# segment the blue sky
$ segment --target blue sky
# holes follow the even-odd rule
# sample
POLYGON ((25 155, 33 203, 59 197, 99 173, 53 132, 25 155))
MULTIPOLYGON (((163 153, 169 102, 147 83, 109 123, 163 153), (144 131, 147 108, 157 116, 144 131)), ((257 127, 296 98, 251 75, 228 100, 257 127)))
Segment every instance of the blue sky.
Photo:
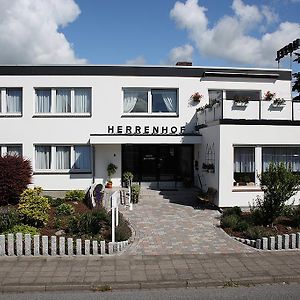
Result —
MULTIPOLYGON (((194 65, 264 67, 276 67, 275 58, 277 50, 300 36, 300 0, 157 0, 9 0, 0 0, 0 63, 78 63, 105 64, 173 64, 178 60, 192 60, 194 65)), ((289 67, 289 58, 282 60, 281 67, 289 67)), ((299 67, 294 63, 294 68, 299 67)))
MULTIPOLYGON (((179 28, 174 20, 170 17, 170 13, 176 2, 175 0, 153 0, 149 1, 143 0, 111 0, 107 1, 99 0, 76 0, 81 12, 77 19, 70 25, 61 30, 73 45, 76 54, 87 59, 89 63, 106 64, 124 64, 128 60, 142 56, 147 64, 157 64, 164 63, 167 59, 169 52, 172 48, 187 44, 193 45, 187 31, 179 28)), ((264 5, 270 7, 279 18, 268 26, 267 31, 271 32, 276 30, 278 24, 285 21, 299 23, 300 2, 271 0, 267 1, 255 1, 245 0, 243 4, 260 6, 264 5)), ((197 4, 205 7, 209 25, 213 26, 225 15, 232 16, 232 0, 199 0, 197 4)), ((193 61, 195 65, 222 65, 226 66, 243 65, 229 60, 207 55, 203 56, 198 50, 194 48, 193 61)), ((259 38, 263 34, 260 28, 254 28, 249 34, 259 38)), ((282 65, 288 66, 289 58, 282 60, 282 65)), ((184 0, 179 1, 185 4, 184 0)))

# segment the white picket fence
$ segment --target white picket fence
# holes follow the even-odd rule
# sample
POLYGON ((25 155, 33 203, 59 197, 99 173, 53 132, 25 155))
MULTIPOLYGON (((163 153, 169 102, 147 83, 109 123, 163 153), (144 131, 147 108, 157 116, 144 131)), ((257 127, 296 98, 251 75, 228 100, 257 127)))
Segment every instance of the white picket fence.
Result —
POLYGON ((77 255, 99 255, 112 254, 120 252, 128 245, 128 240, 114 243, 110 241, 107 248, 105 241, 86 240, 69 238, 52 236, 50 237, 46 236, 34 235, 33 237, 29 234, 16 233, 14 234, 0 235, 0 256, 33 256, 58 256, 56 255, 62 256, 66 255, 70 256, 77 255))

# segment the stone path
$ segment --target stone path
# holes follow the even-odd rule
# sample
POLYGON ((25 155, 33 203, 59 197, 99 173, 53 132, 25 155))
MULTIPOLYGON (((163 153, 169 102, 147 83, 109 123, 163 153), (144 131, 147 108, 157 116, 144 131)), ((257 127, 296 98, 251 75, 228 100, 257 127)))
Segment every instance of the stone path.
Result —
POLYGON ((125 254, 140 255, 182 254, 219 253, 230 253, 253 252, 257 250, 240 243, 231 238, 218 227, 220 213, 216 210, 202 209, 195 209, 194 207, 199 205, 195 196, 195 191, 191 189, 176 191, 169 191, 161 192, 144 188, 141 192, 141 198, 139 203, 135 205, 133 211, 123 211, 124 216, 130 221, 136 232, 136 237, 134 243, 125 252, 125 254))

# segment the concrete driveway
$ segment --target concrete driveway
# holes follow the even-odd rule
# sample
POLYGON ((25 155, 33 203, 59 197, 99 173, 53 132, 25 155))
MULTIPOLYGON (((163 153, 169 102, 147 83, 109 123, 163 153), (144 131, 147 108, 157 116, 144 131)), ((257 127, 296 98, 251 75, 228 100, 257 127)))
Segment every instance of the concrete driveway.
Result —
POLYGON ((140 202, 135 205, 133 211, 127 210, 123 211, 124 216, 128 219, 135 230, 136 236, 134 242, 125 252, 127 254, 151 255, 172 254, 188 254, 211 253, 230 253, 253 252, 257 250, 236 241, 227 235, 223 230, 218 227, 220 214, 217 210, 201 209, 197 208, 199 205, 195 196, 195 190, 190 189, 175 191, 159 191, 142 188, 140 202))

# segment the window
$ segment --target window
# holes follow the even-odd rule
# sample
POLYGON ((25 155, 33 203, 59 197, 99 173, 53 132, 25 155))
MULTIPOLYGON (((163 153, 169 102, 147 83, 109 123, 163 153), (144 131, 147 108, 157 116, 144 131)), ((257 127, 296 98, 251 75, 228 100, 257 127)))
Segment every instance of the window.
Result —
POLYGON ((10 155, 15 155, 22 156, 22 146, 20 145, 0 145, 0 155, 2 156, 7 154, 10 155))
POLYGON ((156 113, 173 113, 173 114, 177 112, 177 89, 124 89, 123 108, 123 113, 143 113, 147 114, 156 113))
POLYGON ((17 115, 21 114, 22 110, 22 89, 20 88, 8 88, 4 89, 0 89, 0 112, 4 114, 17 114, 17 115))
POLYGON ((260 97, 261 92, 260 91, 248 90, 227 90, 225 91, 226 95, 226 99, 228 100, 243 99, 248 99, 249 101, 254 100, 258 100, 262 97, 260 97))
POLYGON ((282 162, 284 163, 286 167, 291 168, 292 172, 299 173, 300 171, 300 147, 263 147, 262 150, 263 167, 263 171, 266 171, 270 163, 271 162, 278 163, 282 162))
POLYGON ((210 104, 218 102, 221 102, 223 99, 223 90, 209 90, 208 92, 209 98, 209 102, 210 104))
POLYGON ((36 89, 36 112, 39 113, 50 113, 51 111, 51 89, 36 89))
POLYGON ((234 150, 234 181, 240 184, 245 184, 251 182, 255 183, 255 148, 253 147, 235 147, 234 150))
POLYGON ((45 145, 35 145, 35 169, 39 171, 55 171, 59 172, 72 171, 76 172, 81 171, 90 172, 91 168, 91 150, 90 146, 84 145, 77 145, 73 146, 59 145, 55 146, 45 145))
POLYGON ((52 113, 63 114, 86 114, 90 115, 91 111, 91 88, 36 88, 35 91, 36 97, 35 110, 37 114, 48 114, 52 113))

